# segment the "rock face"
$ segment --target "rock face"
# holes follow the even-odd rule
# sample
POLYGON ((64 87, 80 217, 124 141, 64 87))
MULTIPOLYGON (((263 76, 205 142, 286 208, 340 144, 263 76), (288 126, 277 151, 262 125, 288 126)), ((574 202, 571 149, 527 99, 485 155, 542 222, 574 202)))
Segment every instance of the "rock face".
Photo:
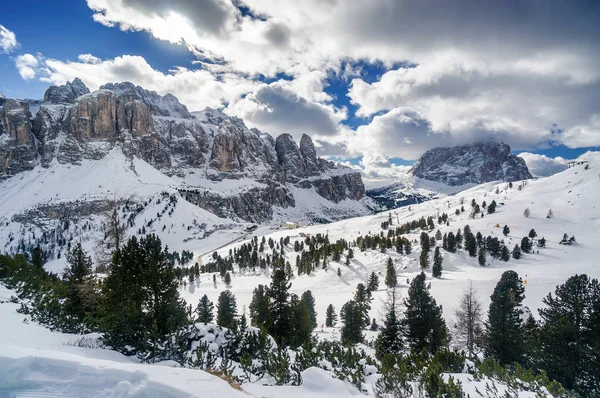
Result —
POLYGON ((494 181, 515 181, 532 178, 524 160, 510 153, 510 146, 504 143, 487 142, 466 146, 460 146, 448 148, 438 148, 427 151, 415 164, 410 171, 416 177, 441 183, 451 186, 458 186, 468 184, 479 184, 494 181))
POLYGON ((52 86, 45 91, 44 98, 44 102, 48 102, 54 104, 72 104, 78 97, 91 92, 79 78, 75 78, 72 82, 68 82, 64 85, 60 86, 52 86))
POLYGON ((142 159, 167 176, 176 178, 180 186, 177 190, 190 202, 223 217, 256 222, 269 221, 273 216, 275 206, 284 209, 296 206, 294 188, 311 190, 326 200, 336 204, 344 200, 361 200, 366 193, 359 173, 319 158, 310 137, 303 134, 299 146, 289 134, 275 138, 256 129, 249 129, 241 119, 229 116, 218 110, 208 109, 192 114, 171 94, 163 96, 127 82, 106 84, 92 93, 78 78, 64 85, 49 87, 44 96, 44 101, 22 101, 0 98, 0 170, 5 178, 31 169, 38 165, 47 168, 54 164, 78 165, 87 160, 99 160, 118 147, 129 160, 142 159), (228 187, 235 187, 235 193, 230 193, 228 187), (216 188, 207 189, 207 184, 216 188))

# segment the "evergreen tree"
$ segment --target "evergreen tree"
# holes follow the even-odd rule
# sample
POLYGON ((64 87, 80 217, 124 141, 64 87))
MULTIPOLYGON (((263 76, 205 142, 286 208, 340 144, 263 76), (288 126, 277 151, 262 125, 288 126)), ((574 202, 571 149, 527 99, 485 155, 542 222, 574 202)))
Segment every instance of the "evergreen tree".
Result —
POLYGON ((350 345, 354 345, 360 343, 365 339, 362 333, 362 329, 364 325, 363 315, 360 308, 356 304, 354 300, 349 300, 342 308, 340 314, 343 324, 341 330, 341 340, 343 344, 350 345))
POLYGON ((359 283, 356 288, 354 298, 354 300, 357 310, 361 313, 363 321, 363 326, 368 326, 370 322, 369 312, 371 308, 370 301, 371 303, 372 297, 368 293, 363 283, 359 283))
POLYGON ((368 282, 367 289, 369 293, 376 292, 379 286, 379 281, 378 276, 374 273, 376 272, 372 272, 369 277, 368 282))
POLYGON ((542 238, 538 240, 538 247, 544 248, 546 245, 546 241, 544 237, 542 237, 542 238))
POLYGON ((505 246, 502 246, 500 258, 502 261, 507 262, 510 260, 510 253, 509 249, 505 246))
POLYGON ((443 266, 442 267, 443 259, 439 247, 436 247, 434 254, 434 262, 432 271, 433 277, 437 278, 441 278, 442 274, 443 266))
POLYGON ((481 267, 482 265, 482 267, 486 265, 486 252, 485 248, 481 247, 479 250, 478 255, 478 262, 481 267))
POLYGON ((442 235, 440 230, 438 228, 437 232, 436 230, 435 239, 438 241, 442 240, 442 235))
POLYGON ((92 262, 91 258, 82 247, 79 242, 67 253, 67 265, 63 271, 63 278, 65 282, 67 293, 66 291, 65 310, 70 316, 74 317, 77 322, 82 323, 87 314, 91 316, 96 309, 96 295, 95 291, 96 287, 92 273, 92 262))
POLYGON ((422 272, 411 281, 408 293, 408 298, 404 300, 406 308, 405 317, 403 324, 405 328, 405 335, 412 349, 418 352, 424 350, 434 353, 440 348, 446 344, 447 336, 447 329, 442 314, 442 307, 437 305, 435 299, 429 294, 430 284, 426 283, 426 275, 422 272))
POLYGON ((271 321, 270 316, 270 303, 269 299, 268 288, 261 284, 254 289, 252 299, 249 307, 251 324, 254 326, 258 327, 262 330, 269 330, 271 321))
POLYGON ((600 392, 600 341, 598 337, 600 330, 600 285, 596 279, 590 279, 586 274, 571 276, 564 284, 556 287, 555 294, 548 294, 543 300, 546 307, 539 310, 543 323, 539 333, 540 337, 542 368, 547 372, 548 376, 558 381, 567 389, 574 389, 582 396, 597 396, 600 392))
POLYGON ((423 250, 420 255, 420 265, 421 269, 425 269, 429 268, 429 259, 428 252, 423 250))
POLYGON ((494 289, 491 299, 486 326, 485 349, 486 355, 497 360, 500 364, 505 365, 515 362, 522 363, 525 349, 524 344, 524 333, 520 317, 522 312, 520 308, 521 303, 524 298, 524 287, 521 279, 515 271, 505 271, 494 289))
POLYGON ((230 288, 231 286, 231 276, 229 272, 226 272, 224 278, 224 282, 226 286, 226 287, 230 288))
POLYGON ((337 314, 336 314, 334 306, 330 303, 326 310, 326 319, 325 326, 328 327, 334 327, 337 322, 337 314))
POLYGON ((422 251, 428 252, 430 249, 430 242, 428 234, 426 232, 422 232, 420 235, 420 243, 422 251))
POLYGON ((468 252, 470 257, 476 257, 477 255, 477 242, 475 236, 471 233, 467 235, 465 233, 465 248, 468 252))
POLYGON ((237 313, 237 307, 235 295, 229 290, 225 290, 220 293, 217 304, 217 324, 222 327, 231 329, 235 328, 236 319, 237 313))
MULTIPOLYGON (((292 330, 289 336, 289 345, 293 348, 297 348, 307 343, 310 339, 312 330, 314 329, 310 311, 306 300, 299 299, 297 295, 291 293, 290 298, 290 307, 292 316, 291 323, 292 330)), ((314 323, 316 324, 316 319, 314 323)))
POLYGON ((523 237, 521 241, 521 248, 522 252, 526 253, 530 253, 531 249, 531 243, 528 237, 523 237))
POLYGON ((509 232, 510 234, 510 228, 506 224, 503 228, 502 232, 504 236, 508 236, 509 232))
POLYGON ((480 340, 482 333, 482 306, 471 283, 468 288, 463 294, 460 299, 459 306, 455 312, 454 330, 457 336, 464 344, 470 356, 474 356, 474 347, 480 340))
POLYGON ((44 258, 44 254, 42 250, 39 246, 36 246, 31 252, 31 263, 35 269, 43 269, 44 263, 45 263, 44 258))
POLYGON ((130 354, 134 353, 148 343, 149 336, 156 340, 174 331, 188 322, 186 307, 178 292, 178 285, 174 276, 173 265, 167 261, 166 252, 162 247, 160 239, 151 233, 138 241, 134 236, 119 250, 115 251, 112 264, 102 287, 103 292, 100 310, 100 324, 105 343, 119 351, 130 354))
POLYGON ((487 209, 489 215, 495 213, 496 207, 497 205, 494 199, 489 205, 487 209))
POLYGON ((200 322, 205 324, 213 322, 214 318, 213 312, 214 310, 214 305, 208 298, 205 293, 200 300, 195 310, 196 316, 196 322, 200 322))
POLYGON ((521 250, 518 244, 516 244, 512 252, 512 257, 517 260, 521 258, 522 255, 521 250))
POLYGON ((383 355, 389 353, 394 355, 401 353, 404 345, 403 340, 404 329, 403 328, 401 314, 401 303, 399 290, 396 288, 392 288, 388 290, 388 297, 384 307, 385 314, 384 317, 384 324, 382 329, 376 340, 375 346, 376 350, 376 356, 383 359, 383 355))
POLYGON ((397 280, 396 271, 392 260, 389 256, 387 262, 386 274, 385 283, 388 288, 392 288, 396 286, 397 284, 397 280))
POLYGON ((528 237, 532 239, 536 237, 537 235, 536 231, 534 230, 536 229, 531 229, 528 235, 528 237))
POLYGON ((317 327, 317 313, 315 309, 315 299, 310 290, 308 290, 303 293, 301 297, 301 301, 305 303, 307 308, 309 312, 310 320, 311 331, 317 327))
POLYGON ((290 342, 293 332, 291 319, 292 315, 289 300, 289 290, 291 285, 289 278, 281 267, 274 269, 269 290, 271 322, 271 326, 269 332, 279 346, 283 347, 290 342))

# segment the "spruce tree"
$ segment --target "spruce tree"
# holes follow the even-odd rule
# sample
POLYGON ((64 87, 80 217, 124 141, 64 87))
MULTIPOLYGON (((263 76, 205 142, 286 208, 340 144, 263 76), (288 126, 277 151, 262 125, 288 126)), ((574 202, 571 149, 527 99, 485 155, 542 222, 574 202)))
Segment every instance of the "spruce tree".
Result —
POLYGON ((475 236, 471 233, 467 235, 465 235, 465 248, 468 252, 470 257, 476 257, 477 255, 477 242, 475 236))
POLYGON ((453 232, 449 232, 447 236, 447 251, 454 253, 456 252, 457 246, 456 238, 453 232))
POLYGON ((546 307, 539 310, 543 323, 539 333, 541 349, 541 367, 547 372, 549 377, 558 381, 567 389, 573 389, 583 396, 596 396, 600 391, 600 341, 598 337, 600 330, 600 285, 597 279, 590 279, 586 274, 571 276, 564 284, 556 287, 555 294, 548 294, 543 300, 546 307))
POLYGON ((391 257, 388 257, 386 270, 386 274, 385 283, 388 288, 392 288, 396 286, 397 284, 397 280, 396 271, 392 260, 391 257))
POLYGON ((376 272, 372 272, 369 277, 368 282, 367 289, 369 293, 376 292, 379 286, 379 281, 378 276, 374 273, 376 272))
POLYGON ((443 259, 439 246, 438 248, 437 246, 434 252, 434 261, 432 271, 433 277, 437 278, 441 278, 442 274, 443 266, 442 267, 443 259))
POLYGON ((520 308, 521 303, 524 298, 524 287, 521 279, 515 271, 504 271, 491 296, 491 301, 488 313, 488 317, 486 325, 485 348, 486 355, 497 360, 500 364, 505 365, 515 362, 521 363, 525 352, 524 341, 524 332, 522 326, 520 317, 522 312, 520 308))
POLYGON ((251 324, 265 331, 269 329, 271 320, 270 315, 270 303, 269 299, 268 288, 261 284, 254 289, 252 299, 249 307, 251 324))
POLYGON ((226 287, 230 288, 231 286, 231 276, 229 272, 226 272, 224 278, 224 282, 226 286, 226 287))
POLYGON ((397 288, 392 288, 388 290, 388 297, 384 307, 385 314, 384 317, 384 324, 382 329, 376 340, 375 346, 376 350, 376 356, 381 359, 386 353, 395 354, 399 354, 402 350, 404 346, 403 339, 404 332, 401 315, 401 307, 400 293, 397 288))
POLYGON ((341 330, 341 340, 344 345, 354 345, 360 343, 365 339, 362 333, 362 329, 364 325, 363 315, 360 309, 356 304, 354 300, 351 300, 345 303, 340 312, 341 319, 343 324, 341 330))
POLYGON ((510 227, 509 229, 508 225, 506 225, 504 226, 502 231, 504 236, 507 236, 510 232, 510 227))
POLYGON ((403 324, 405 328, 405 335, 411 348, 418 352, 425 350, 434 353, 446 344, 447 338, 447 330, 445 322, 442 316, 442 307, 437 305, 436 301, 429 293, 430 285, 426 281, 426 275, 422 272, 411 281, 408 292, 408 296, 404 301, 406 308, 403 324))
POLYGON ((505 246, 502 246, 500 258, 502 261, 507 262, 510 260, 510 253, 509 249, 505 246))
POLYGON ((536 231, 534 230, 536 229, 531 229, 528 235, 528 237, 532 239, 536 237, 537 235, 536 231))
POLYGON ((337 322, 337 314, 336 314, 334 306, 330 303, 326 310, 326 319, 325 326, 328 327, 334 327, 337 322))
POLYGON ((288 344, 293 348, 297 348, 307 343, 310 339, 312 330, 314 329, 310 311, 306 300, 299 299, 297 295, 291 293, 290 297, 291 325, 292 328, 288 338, 288 344))
POLYGON ((213 322, 214 318, 213 312, 214 310, 214 305, 208 298, 205 293, 200 300, 195 310, 196 317, 196 321, 205 324, 213 322))
POLYGON ((530 253, 531 249, 531 245, 530 241, 528 237, 523 237, 521 241, 521 248, 522 252, 526 253, 530 253))
POLYGON ((308 290, 303 293, 301 297, 301 301, 305 303, 307 308, 309 312, 310 320, 311 331, 317 327, 317 313, 315 309, 315 299, 310 290, 308 290))
POLYGON ((217 324, 222 327, 231 329, 235 328, 236 319, 237 313, 237 307, 235 295, 229 290, 225 290, 220 293, 217 304, 217 324))

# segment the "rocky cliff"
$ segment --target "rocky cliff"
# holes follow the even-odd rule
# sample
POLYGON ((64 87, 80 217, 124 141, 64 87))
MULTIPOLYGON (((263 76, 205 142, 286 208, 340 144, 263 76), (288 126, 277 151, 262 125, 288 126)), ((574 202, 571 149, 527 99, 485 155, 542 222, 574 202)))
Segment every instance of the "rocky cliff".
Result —
MULTIPOLYGON (((274 138, 255 129, 249 129, 241 119, 229 116, 218 110, 208 109, 193 114, 171 94, 163 96, 130 83, 107 84, 92 93, 78 78, 64 85, 47 88, 43 101, 22 101, 0 98, 0 174, 5 180, 38 167, 49 168, 55 165, 80 166, 85 162, 102 160, 117 148, 131 161, 131 168, 135 170, 134 159, 141 159, 175 182, 177 191, 188 201, 221 217, 250 222, 267 222, 273 218, 273 206, 283 209, 296 207, 296 198, 293 191, 297 189, 310 190, 334 206, 344 200, 359 201, 365 196, 365 190, 359 173, 317 157, 311 137, 303 134, 299 146, 289 134, 274 138)), ((356 214, 343 213, 340 217, 366 213, 368 208, 362 204, 356 207, 356 214)))
POLYGON ((416 177, 445 184, 451 186, 458 186, 468 184, 479 184, 494 181, 515 181, 532 178, 530 173, 523 159, 511 154, 510 146, 504 143, 487 142, 470 145, 445 148, 438 148, 426 151, 415 164, 410 171, 416 177))

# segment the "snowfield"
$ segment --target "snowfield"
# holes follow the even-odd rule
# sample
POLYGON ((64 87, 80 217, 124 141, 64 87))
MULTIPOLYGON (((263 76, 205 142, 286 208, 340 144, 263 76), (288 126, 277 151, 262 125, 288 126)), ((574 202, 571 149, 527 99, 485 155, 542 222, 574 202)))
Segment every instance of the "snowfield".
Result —
MULTIPOLYGON (((395 226, 414 219, 448 213, 450 226, 435 224, 443 234, 469 225, 474 233, 496 236, 511 248, 533 229, 547 240, 547 246, 508 263, 489 258, 484 268, 462 250, 455 254, 443 252, 443 278, 431 279, 430 270, 426 270, 434 298, 443 305, 445 318, 450 326, 461 292, 471 283, 476 288, 486 310, 493 289, 503 272, 510 269, 515 270, 526 281, 525 304, 535 316, 542 305, 542 298, 572 275, 584 273, 593 278, 600 278, 598 263, 598 245, 600 241, 600 181, 598 164, 592 164, 589 170, 576 167, 547 178, 528 181, 518 190, 519 182, 509 189, 507 183, 487 183, 453 195, 408 207, 333 223, 274 232, 264 226, 251 233, 215 233, 214 239, 186 244, 177 241, 178 249, 193 250, 196 258, 217 248, 222 256, 254 236, 278 239, 289 235, 292 241, 305 239, 300 235, 328 234, 331 242, 341 238, 352 241, 360 235, 381 233, 381 223, 391 217, 395 226), (498 202, 496 213, 469 220, 470 201, 498 202), (558 245, 564 233, 575 236, 577 243, 571 246, 558 245), (503 225, 509 225, 511 232, 506 238, 501 234, 503 225), (464 199, 465 212, 454 215, 464 199), (527 218, 522 214, 527 207, 532 214, 527 218), (546 217, 550 208, 555 216, 546 217), (240 238, 247 239, 226 244, 240 238)), ((298 387, 243 384, 243 391, 236 390, 223 380, 204 371, 181 368, 171 362, 149 365, 109 350, 76 347, 77 336, 51 332, 38 325, 27 322, 26 317, 16 312, 18 305, 9 302, 13 292, 0 285, 0 396, 17 397, 248 397, 344 397, 365 395, 348 383, 332 378, 331 373, 311 367, 302 373, 304 384, 298 387)), ((380 277, 380 290, 376 292, 370 315, 382 323, 381 305, 387 294, 383 283, 387 258, 393 258, 404 297, 408 281, 419 272, 419 243, 414 243, 411 255, 398 255, 393 249, 385 253, 354 250, 355 256, 349 265, 331 262, 326 270, 318 269, 313 274, 293 277, 291 291, 299 295, 309 288, 315 297, 319 326, 325 322, 325 308, 332 302, 338 313, 342 305, 353 297, 354 289, 359 282, 365 283, 369 274, 375 271, 380 277), (336 274, 340 267, 341 277, 336 274)), ((270 284, 270 274, 258 271, 241 274, 237 270, 232 276, 231 291, 236 295, 239 313, 246 312, 254 289, 259 284, 270 284)), ((203 293, 216 303, 219 293, 227 288, 218 277, 215 286, 212 274, 201 274, 199 281, 181 287, 182 296, 195 307, 203 293)), ((474 398, 485 392, 485 380, 475 382, 468 374, 452 375, 462 382, 464 391, 474 398)), ((340 329, 319 327, 315 331, 319 338, 336 339, 340 329)), ((196 208, 178 207, 174 216, 183 220, 196 208)), ((93 184, 90 166, 87 174, 69 184, 93 184)), ((15 180, 10 190, 28 189, 28 183, 15 180)), ((297 253, 288 248, 286 255, 293 266, 297 253)), ((54 192, 35 192, 50 201, 54 192)), ((127 170, 114 170, 122 173, 121 179, 133 178, 127 170)), ((420 230, 406 237, 418 242, 420 230)), ((0 193, 0 208, 10 198, 0 193)), ((47 265, 54 271, 61 269, 58 262, 47 265)), ((209 215, 193 213, 193 217, 205 217, 216 223, 209 215)), ((135 187, 152 183, 137 180, 135 187)), ((210 261, 209 255, 198 258, 205 263, 210 261)), ((535 393, 519 393, 523 397, 534 397, 535 393)), ((497 384, 501 396, 506 387, 497 384)), ((376 381, 369 376, 366 384, 376 381)))

